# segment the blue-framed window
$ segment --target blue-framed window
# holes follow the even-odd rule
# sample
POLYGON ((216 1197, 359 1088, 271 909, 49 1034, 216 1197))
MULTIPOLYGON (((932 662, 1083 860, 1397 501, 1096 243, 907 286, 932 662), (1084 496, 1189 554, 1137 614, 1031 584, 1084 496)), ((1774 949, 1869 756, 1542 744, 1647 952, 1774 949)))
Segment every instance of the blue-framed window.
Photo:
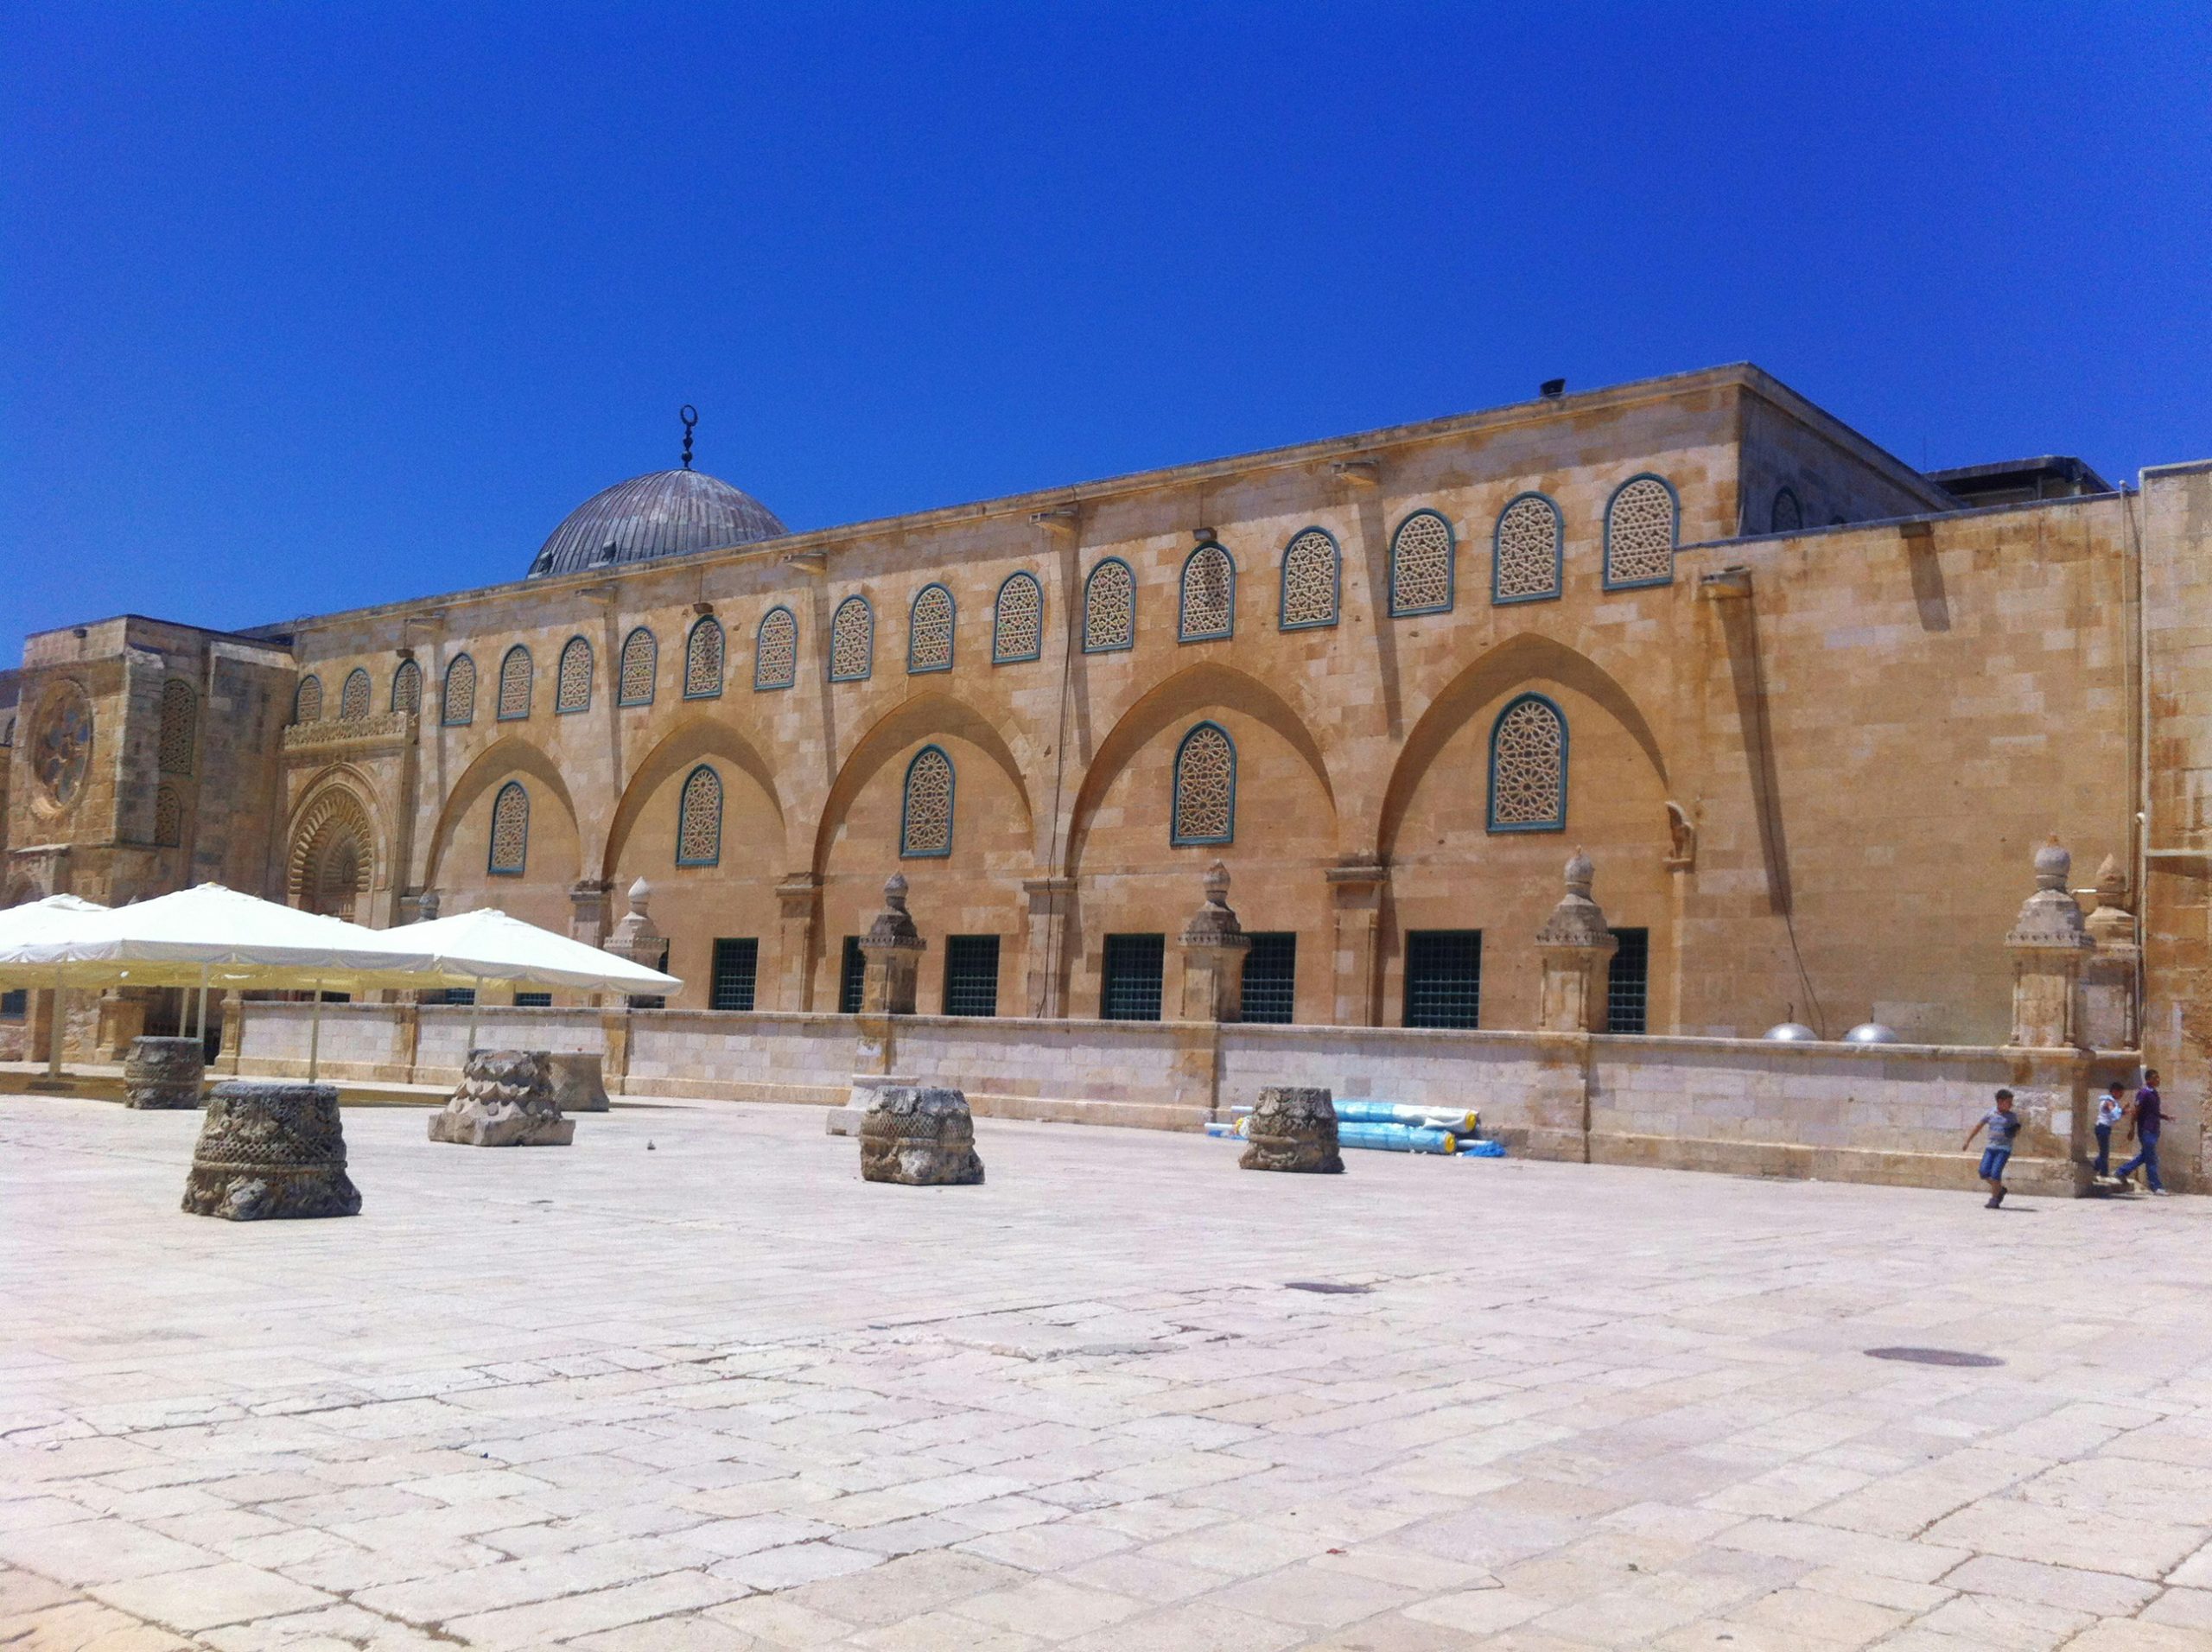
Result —
POLYGON ((476 688, 476 670, 471 657, 466 651, 455 657, 446 669, 442 699, 442 721, 444 726, 457 727, 473 725, 476 688))
POLYGON ((369 717, 372 690, 371 680, 365 670, 356 668, 347 675, 341 687, 340 716, 342 721, 355 721, 369 717))
POLYGON ((1134 647, 1136 585, 1135 575, 1128 562, 1109 556, 1094 565, 1085 581, 1083 652, 1097 653, 1129 650, 1134 647))
POLYGON ((832 683, 866 680, 873 675, 873 610, 866 597, 855 594, 842 600, 832 613, 829 677, 832 683))
POLYGON ((586 712, 590 708, 594 673, 594 651, 590 642, 582 635, 575 635, 565 644, 560 655, 556 675, 555 710, 557 715, 586 712))
POLYGON ((1566 825, 1569 727, 1558 704, 1541 694, 1529 692, 1516 696, 1500 711, 1491 733, 1488 785, 1488 830, 1497 833, 1563 830, 1566 825))
POLYGON ((696 620, 687 638, 683 696, 687 700, 720 697, 723 692, 726 639, 722 626, 711 613, 696 620))
POLYGON ((1009 575, 999 588, 994 607, 993 663, 998 664, 1032 661, 1040 658, 1044 620, 1044 597, 1040 581, 1025 570, 1009 575))
POLYGON ((940 858, 950 855, 953 842, 956 774, 950 758, 942 748, 933 744, 924 747, 908 764, 903 785, 900 842, 902 858, 940 858))
POLYGON ((1449 520, 1436 511, 1425 509, 1412 512, 1401 522, 1392 536, 1389 556, 1390 613, 1394 618, 1448 612, 1454 604, 1456 588, 1456 536, 1449 520))
POLYGON ((957 606, 948 587, 934 581, 918 591, 910 608, 908 672, 914 674, 951 670, 954 664, 957 606))
POLYGON ((296 689, 294 721, 297 723, 308 723, 321 720, 323 691, 320 677, 311 673, 301 679, 296 689))
POLYGON ((499 789, 492 810, 487 870, 492 875, 520 876, 525 872, 531 805, 526 790, 519 780, 510 780, 499 789))
POLYGON ((1783 486, 1775 495, 1770 510, 1770 531, 1777 533, 1796 533, 1802 529, 1804 523, 1803 511, 1798 498, 1792 488, 1783 486))
POLYGON ((1185 643, 1224 639, 1233 635, 1236 588, 1236 566, 1228 550, 1217 541, 1211 539, 1198 546, 1185 561, 1180 577, 1179 607, 1179 640, 1185 643))
POLYGON ((1610 496, 1605 512, 1603 585, 1611 590, 1667 584, 1673 580, 1674 554, 1679 539, 1680 500, 1671 482, 1654 473, 1643 473, 1628 479, 1610 496))
POLYGON ((686 777, 680 795, 675 860, 677 866, 711 866, 719 864, 724 792, 721 781, 713 766, 701 763, 686 777))
POLYGON ((1557 599, 1561 595, 1563 582, 1563 518, 1556 501, 1542 492, 1531 491, 1517 495, 1501 511, 1493 531, 1492 601, 1497 605, 1557 599))
POLYGON ((1174 763, 1171 842, 1175 846, 1222 844, 1234 841, 1236 763, 1234 742, 1227 730, 1211 720, 1194 724, 1179 742, 1174 763))
POLYGON ((519 644, 511 647, 502 659, 496 708, 496 721, 525 721, 531 715, 535 668, 528 648, 519 644))
POLYGON ((411 658, 401 662, 393 677, 390 709, 393 712, 411 715, 420 710, 422 675, 419 666, 411 658))
POLYGON ((798 622, 789 608, 780 606, 771 607, 763 617, 756 631, 754 689, 759 691, 791 689, 795 685, 798 634, 798 622))
POLYGON ((1334 536, 1319 526, 1309 526, 1294 536, 1286 547, 1281 565, 1278 627, 1284 631, 1336 626, 1338 620, 1341 590, 1341 556, 1334 536))
POLYGON ((650 629, 640 626, 633 629, 625 639, 620 655, 618 683, 618 705, 628 707, 652 705, 655 696, 658 651, 657 639, 650 629))

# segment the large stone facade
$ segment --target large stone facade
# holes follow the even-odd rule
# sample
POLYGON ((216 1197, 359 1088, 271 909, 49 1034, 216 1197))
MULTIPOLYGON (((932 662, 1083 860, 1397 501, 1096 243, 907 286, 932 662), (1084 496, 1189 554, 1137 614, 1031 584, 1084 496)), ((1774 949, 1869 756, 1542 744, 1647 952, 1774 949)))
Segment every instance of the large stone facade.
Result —
POLYGON ((228 637, 127 619, 30 639, 7 797, 8 893, 123 898, 208 876, 378 924, 489 904, 596 943, 620 892, 649 880, 683 1008, 836 1014, 888 873, 903 874, 923 946, 914 1007, 925 1017, 974 1005, 978 937, 995 937, 995 1013, 1058 1020, 1131 1013, 1106 977, 1160 937, 1154 1013, 1188 1013, 1180 935, 1210 862, 1233 876, 1250 1003, 1263 980, 1293 1021, 1389 1027, 1422 1019, 1434 933, 1481 937, 1452 1013, 1502 1031, 1543 1026, 1541 931, 1575 847, 1599 867, 1605 924, 1637 938, 1650 1033, 1743 1038, 1793 1017, 1830 1036, 1872 1018, 1917 1043, 2004 1046, 2012 1030, 2012 930, 2035 848, 2056 831, 2083 867, 2116 860, 2140 933, 2143 1042, 2182 1112, 2168 1156, 2195 1160, 2211 946, 2212 735, 2203 732, 2212 466, 2146 472, 2143 490, 1965 511, 1940 487, 1754 368, 1732 366, 1013 499, 545 577, 228 637), (164 773, 161 731, 174 680, 193 693, 193 772, 164 773), (88 707, 87 761, 65 800, 49 742, 88 707), (465 656, 474 692, 447 711, 444 684, 465 656))

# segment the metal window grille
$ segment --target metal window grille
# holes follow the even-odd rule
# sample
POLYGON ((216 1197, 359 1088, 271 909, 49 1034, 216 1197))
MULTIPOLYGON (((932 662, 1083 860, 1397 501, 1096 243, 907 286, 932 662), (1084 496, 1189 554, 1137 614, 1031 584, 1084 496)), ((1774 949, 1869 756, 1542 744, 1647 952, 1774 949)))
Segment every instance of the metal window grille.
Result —
POLYGON ((857 1014, 862 1007, 865 975, 865 957, 857 936, 848 936, 843 938, 839 993, 839 1013, 857 1014))
POLYGON ((552 999, 550 992, 518 991, 512 995, 515 1007, 551 1007, 552 999))
POLYGON ((26 1018, 28 1012, 28 989, 18 988, 0 993, 0 1020, 20 1020, 26 1018))
POLYGON ((1240 1017, 1245 1022, 1289 1024, 1294 1020, 1295 969, 1297 935, 1294 932, 1251 932, 1243 978, 1240 1017))
POLYGON ((709 1007, 718 1010, 751 1011, 755 1007, 758 971, 759 943, 757 938, 715 938, 713 948, 709 1007))
POLYGON ((944 1013, 950 1015, 990 1017, 996 1015, 1001 937, 995 935, 949 936, 946 945, 944 990, 944 1013))
POLYGON ((1646 928, 1622 928, 1611 931, 1619 944, 1611 963, 1607 993, 1607 1032, 1620 1034, 1643 1034, 1648 1031, 1649 932, 1646 928))
POLYGON ((1157 1021, 1160 1019, 1164 965, 1164 935, 1156 933, 1109 935, 1104 937, 1100 1016, 1104 1020, 1157 1021))
POLYGON ((473 1005, 476 1000, 474 988, 449 988, 426 990, 422 994, 421 1001, 423 1005, 467 1006, 473 1005))
POLYGON ((1415 931, 1406 936, 1404 1025, 1409 1027, 1474 1028, 1479 1025, 1481 941, 1480 931, 1415 931))

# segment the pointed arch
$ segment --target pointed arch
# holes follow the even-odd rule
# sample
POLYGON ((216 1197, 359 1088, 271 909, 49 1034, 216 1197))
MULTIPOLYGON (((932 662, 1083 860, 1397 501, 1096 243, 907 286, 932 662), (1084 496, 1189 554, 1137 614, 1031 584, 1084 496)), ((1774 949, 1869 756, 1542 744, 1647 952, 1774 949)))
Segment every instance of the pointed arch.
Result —
MULTIPOLYGON (((471 761, 448 791, 430 842, 421 881, 426 886, 435 886, 444 860, 468 810, 498 783, 518 776, 529 782, 534 814, 550 804, 566 816, 570 829, 579 834, 579 861, 582 856, 580 825, 573 794, 556 761, 517 730, 499 737, 471 761)), ((563 874, 571 878, 582 874, 581 863, 575 871, 563 874)))
POLYGON ((924 691, 906 701, 884 715, 856 741, 826 795, 817 824, 810 869, 818 874, 825 869, 831 845, 855 797, 880 769, 915 741, 941 736, 957 738, 978 748, 1001 770, 1014 788, 1021 809, 1024 828, 1033 832, 1036 816, 1027 776, 1031 753, 1026 742, 1008 736, 994 722, 957 696, 940 691, 924 691))
POLYGON ((287 834, 285 899, 294 906, 362 922, 371 916, 366 905, 373 889, 382 884, 385 841, 363 777, 342 766, 327 772, 310 786, 296 811, 287 834))
POLYGON ((728 801, 727 783, 721 779, 722 766, 749 776, 766 795, 774 813, 778 842, 747 846, 762 857, 775 857, 777 871, 785 864, 785 808, 777 777, 758 747, 741 731, 700 711, 689 715, 642 756, 629 775, 609 823, 607 838, 598 855, 596 876, 613 879, 645 809, 660 788, 679 775, 688 777, 703 764, 712 764, 728 801))

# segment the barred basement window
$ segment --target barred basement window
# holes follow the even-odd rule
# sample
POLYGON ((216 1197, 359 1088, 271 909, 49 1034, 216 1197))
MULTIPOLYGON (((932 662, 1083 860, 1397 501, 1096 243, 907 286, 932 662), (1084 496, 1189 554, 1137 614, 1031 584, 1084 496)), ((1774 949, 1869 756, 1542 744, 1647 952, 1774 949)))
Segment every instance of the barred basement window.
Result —
POLYGON ((1794 533, 1802 530, 1803 516, 1801 503, 1792 489, 1783 486, 1776 494, 1770 511, 1770 531, 1777 533, 1794 533))
POLYGON ((831 623, 830 680, 835 682, 865 680, 872 675, 873 651, 873 613, 866 599, 856 594, 842 600, 834 612, 831 623))
POLYGON ((551 993, 543 991, 516 990, 512 997, 514 1007, 550 1007, 552 1003, 551 993))
POLYGON ((403 661, 395 673, 392 688, 391 708, 394 713, 414 715, 420 709, 422 674, 419 667, 411 659, 403 661))
POLYGON ((687 641, 683 696, 687 699, 719 697, 723 693, 726 640, 722 626, 712 615, 702 616, 692 628, 687 641))
POLYGON ((1294 1020, 1297 933, 1287 932, 1247 932, 1249 943, 1243 979, 1240 1019, 1247 1023, 1291 1024, 1294 1020))
POLYGON ((757 627, 754 684, 755 690, 791 689, 795 683, 798 631, 796 620, 789 610, 779 606, 769 610, 757 627))
POLYGON ((946 942, 943 1014, 995 1018, 997 1006, 1001 937, 993 935, 949 936, 946 942))
POLYGON ((1480 931, 1414 931, 1406 935, 1404 1000, 1404 1025, 1408 1027, 1474 1028, 1479 1026, 1482 935, 1480 931))
POLYGON ((910 858, 948 857, 952 848, 955 772, 949 756, 936 745, 925 746, 910 762, 905 777, 901 824, 901 856, 910 858))
POLYGON ((530 807, 526 790, 519 781, 510 781, 501 787, 493 804, 487 871, 495 875, 522 875, 525 870, 530 807))
POLYGON ((564 645, 560 657, 556 677, 556 715, 584 712, 590 708, 594 658, 589 640, 580 635, 571 638, 564 645))
POLYGON ((1494 536, 1493 602, 1500 605, 1560 597, 1562 588, 1562 523, 1557 505, 1542 493, 1526 492, 1511 500, 1499 516, 1494 536))
POLYGON ((1191 728, 1178 748, 1173 773, 1172 842, 1176 846, 1228 843, 1234 839, 1236 753, 1230 736, 1217 724, 1205 721, 1191 728))
POLYGON ((917 595, 910 609, 909 674, 949 670, 953 665, 957 612, 954 599, 946 586, 931 582, 917 595))
POLYGON ((690 772, 683 785, 680 797, 676 863, 680 866, 712 866, 719 863, 723 797, 723 787, 715 769, 702 763, 690 772))
POLYGON ((1433 511, 1420 511, 1406 518, 1393 536, 1390 551, 1390 612, 1395 617, 1450 611, 1453 604, 1455 584, 1455 537, 1447 519, 1433 511))
POLYGON ((1672 579, 1674 553, 1677 541, 1679 510, 1673 487, 1662 478, 1647 474, 1630 479, 1614 492, 1606 509, 1604 585, 1608 589, 1669 582, 1672 579))
POLYGON ((857 1014, 861 1011, 864 999, 866 959, 857 936, 846 936, 843 940, 840 969, 839 1013, 857 1014))
POLYGON ((1186 559, 1182 570, 1179 612, 1179 641, 1188 642, 1228 638, 1233 632, 1236 574, 1232 558, 1217 541, 1199 545, 1186 559))
POLYGON ((15 988, 0 993, 0 1020, 20 1021, 28 1018, 28 988, 15 988))
POLYGON ((446 672, 442 701, 442 723, 447 726, 466 726, 473 724, 476 684, 476 673, 473 659, 464 652, 451 662, 446 672))
POLYGON ((531 715, 534 673, 532 659, 527 648, 517 644, 504 655, 500 669, 496 719, 500 721, 526 720, 531 715))
POLYGON ((1338 622, 1340 592, 1340 556, 1336 542, 1326 531, 1313 526, 1297 534, 1287 547, 1282 562, 1279 626, 1284 630, 1333 626, 1338 622))
POLYGON ((1085 581, 1084 652, 1111 651, 1133 648, 1135 592, 1135 575, 1127 562, 1109 556, 1095 566, 1085 581))
POLYGON ((322 712, 322 688, 319 677, 310 674, 301 681, 296 691, 295 713, 294 721, 297 723, 309 723, 321 720, 322 712))
POLYGON ((1607 991, 1607 1032, 1641 1035, 1648 1031, 1649 931, 1645 928, 1616 928, 1611 931, 1618 944, 1611 964, 1607 991))
POLYGON ((715 939, 713 944, 709 1007, 716 1010, 750 1012, 755 1008, 758 972, 759 941, 754 937, 715 939))
POLYGON ((157 750, 157 770, 163 774, 190 774, 193 770, 196 702, 193 689, 182 681, 172 679, 165 683, 162 694, 157 750))
POLYGON ((1036 577, 1025 571, 1008 575, 999 588, 994 611, 994 664, 1006 664, 1038 659, 1041 653, 1043 613, 1042 588, 1036 577))
POLYGON ((183 810, 181 798, 175 788, 166 784, 156 787, 153 841, 157 847, 176 847, 181 840, 183 810))
POLYGON ((1111 1020, 1160 1020, 1164 964, 1164 935, 1155 934, 1108 934, 1104 938, 1102 964, 1101 1019, 1111 1020))
POLYGON ((1533 692, 1510 701, 1494 723, 1491 739, 1488 824, 1491 832, 1560 830, 1566 824, 1567 732, 1563 715, 1554 702, 1533 692))
POLYGON ((651 705, 655 696, 658 652, 657 639, 650 630, 640 626, 627 635, 621 650, 617 703, 622 707, 651 705))

